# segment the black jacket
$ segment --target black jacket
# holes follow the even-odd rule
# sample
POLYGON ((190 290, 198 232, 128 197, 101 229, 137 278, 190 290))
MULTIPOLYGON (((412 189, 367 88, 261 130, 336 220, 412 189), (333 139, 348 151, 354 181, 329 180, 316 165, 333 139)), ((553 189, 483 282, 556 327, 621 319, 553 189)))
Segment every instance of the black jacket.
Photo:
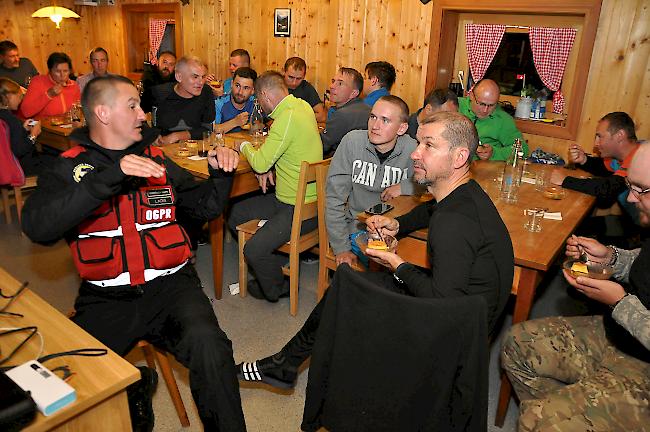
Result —
POLYGON ((607 169, 604 164, 602 158, 589 156, 584 164, 578 167, 597 177, 584 179, 568 176, 563 180, 562 187, 591 195, 596 197, 596 203, 598 207, 606 208, 611 206, 616 202, 618 197, 626 188, 624 177, 615 174, 607 169))
MULTIPOLYGON (((51 168, 39 176, 37 189, 26 201, 22 215, 22 229, 33 241, 46 244, 55 242, 60 239, 73 237, 77 226, 87 218, 108 198, 137 188, 138 178, 124 175, 120 168, 120 159, 127 154, 143 155, 144 150, 158 137, 158 130, 145 127, 143 131, 143 140, 122 151, 104 149, 92 141, 89 137, 87 128, 77 129, 69 138, 79 143, 85 151, 75 148, 68 151, 67 157, 59 157, 51 168)), ((207 220, 216 217, 222 213, 228 198, 232 184, 233 175, 210 169, 211 180, 199 182, 189 173, 177 165, 170 158, 156 161, 164 164, 177 198, 176 207, 199 220, 207 220)))
POLYGON ((354 272, 346 264, 338 268, 328 292, 311 359, 302 427, 305 431, 316 431, 322 426, 333 431, 404 431, 483 431, 487 430, 488 350, 486 303, 481 296, 467 296, 449 299, 434 299, 416 298, 392 292, 374 285, 361 273, 354 272))
POLYGON ((161 75, 156 66, 152 66, 144 72, 141 80, 143 89, 143 92, 141 98, 141 107, 145 113, 151 112, 154 100, 152 90, 156 86, 167 83, 176 83, 175 74, 173 73, 167 78, 165 78, 161 75))

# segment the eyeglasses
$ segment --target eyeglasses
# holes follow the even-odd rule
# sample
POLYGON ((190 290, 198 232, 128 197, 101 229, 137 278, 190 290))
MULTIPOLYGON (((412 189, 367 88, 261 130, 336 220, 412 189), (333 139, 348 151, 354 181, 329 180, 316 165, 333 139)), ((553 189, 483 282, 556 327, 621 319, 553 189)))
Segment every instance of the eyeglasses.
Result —
POLYGON ((482 102, 480 102, 476 96, 476 95, 473 89, 472 91, 471 91, 474 96, 474 99, 477 104, 482 108, 486 108, 490 109, 495 107, 498 103, 499 102, 491 103, 493 104, 489 104, 482 102))
POLYGON ((635 195, 638 200, 641 196, 646 194, 650 192, 650 188, 642 189, 638 188, 638 187, 631 184, 627 178, 625 178, 625 183, 628 189, 635 195))

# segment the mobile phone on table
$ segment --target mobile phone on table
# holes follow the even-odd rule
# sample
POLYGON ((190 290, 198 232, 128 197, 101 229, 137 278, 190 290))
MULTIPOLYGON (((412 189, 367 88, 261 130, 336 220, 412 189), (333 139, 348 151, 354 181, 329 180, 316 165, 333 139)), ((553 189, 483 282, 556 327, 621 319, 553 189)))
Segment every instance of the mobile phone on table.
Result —
POLYGON ((393 206, 389 204, 383 203, 379 203, 365 210, 366 213, 372 215, 381 215, 393 209, 393 206))

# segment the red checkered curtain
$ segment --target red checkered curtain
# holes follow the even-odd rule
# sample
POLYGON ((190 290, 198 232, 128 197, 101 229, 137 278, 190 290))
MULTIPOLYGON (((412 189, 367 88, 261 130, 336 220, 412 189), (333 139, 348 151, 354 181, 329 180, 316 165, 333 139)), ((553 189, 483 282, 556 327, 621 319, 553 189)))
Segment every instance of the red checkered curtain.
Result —
POLYGON ((469 65, 473 80, 476 82, 483 78, 499 47, 506 29, 506 25, 476 24, 465 24, 466 45, 469 65))
POLYGON ((155 19, 151 18, 149 21, 149 60, 152 65, 157 65, 157 53, 161 45, 166 26, 170 20, 164 19, 155 19))
POLYGON ((560 88, 568 57, 574 42, 576 34, 576 29, 570 28, 556 28, 530 27, 529 34, 534 63, 537 71, 542 81, 550 90, 555 92, 553 98, 553 113, 562 113, 564 109, 564 98, 561 92, 560 88))

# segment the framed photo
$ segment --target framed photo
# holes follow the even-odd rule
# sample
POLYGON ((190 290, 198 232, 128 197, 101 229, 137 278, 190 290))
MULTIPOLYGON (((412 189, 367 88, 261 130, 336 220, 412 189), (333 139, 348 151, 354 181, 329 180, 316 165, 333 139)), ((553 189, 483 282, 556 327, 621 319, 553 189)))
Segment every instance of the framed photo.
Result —
POLYGON ((289 37, 291 30, 291 9, 285 8, 276 8, 274 15, 274 37, 289 37))

